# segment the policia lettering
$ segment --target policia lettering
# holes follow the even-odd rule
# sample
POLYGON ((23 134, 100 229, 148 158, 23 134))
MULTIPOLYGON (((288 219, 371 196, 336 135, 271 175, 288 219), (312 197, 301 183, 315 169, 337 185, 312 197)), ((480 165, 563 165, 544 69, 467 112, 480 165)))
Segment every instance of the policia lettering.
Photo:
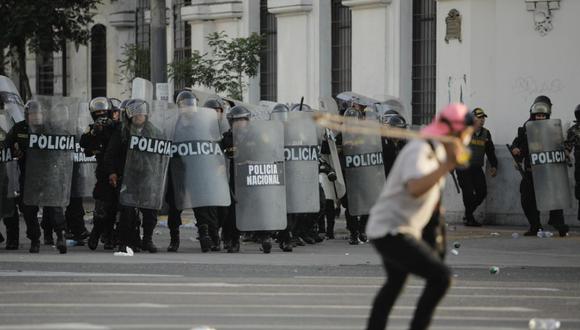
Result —
POLYGON ((10 149, 8 148, 4 149, 3 148, 0 152, 0 163, 5 163, 13 160, 10 149))
POLYGON ((171 156, 172 145, 171 141, 155 139, 137 136, 131 136, 130 142, 129 149, 138 151, 143 152, 158 154, 162 155, 171 156))
POLYGON ((284 156, 286 161, 318 161, 318 146, 285 146, 284 152, 284 156))
POLYGON ((548 151, 536 153, 530 153, 531 161, 532 166, 550 164, 566 163, 566 156, 564 150, 557 150, 553 151, 548 151))
POLYGON ((282 162, 277 162, 275 163, 249 164, 239 164, 238 169, 243 175, 245 178, 246 186, 263 186, 284 185, 284 171, 282 162))
POLYGON ((349 155, 345 157, 346 168, 354 168, 370 166, 375 166, 382 165, 383 161, 382 152, 376 152, 372 153, 363 154, 355 155, 349 155))
POLYGON ((71 135, 49 135, 29 134, 29 149, 44 150, 67 151, 75 150, 75 137, 71 135))
POLYGON ((200 155, 223 155, 223 152, 220 147, 218 142, 212 141, 188 141, 186 142, 180 142, 172 145, 171 150, 172 156, 175 157, 193 156, 200 155))

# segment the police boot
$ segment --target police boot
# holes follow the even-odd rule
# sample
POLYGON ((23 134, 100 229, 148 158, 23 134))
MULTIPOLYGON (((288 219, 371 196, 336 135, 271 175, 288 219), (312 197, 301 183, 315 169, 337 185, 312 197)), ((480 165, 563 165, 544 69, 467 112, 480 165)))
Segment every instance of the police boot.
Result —
POLYGON ((144 228, 143 238, 141 244, 141 250, 150 252, 151 253, 156 253, 158 250, 156 246, 153 242, 152 239, 154 228, 144 228))
POLYGON ((88 247, 92 250, 95 250, 98 246, 99 241, 102 231, 102 226, 99 221, 94 221, 94 225, 88 239, 87 243, 88 247))
POLYGON ((40 242, 37 238, 37 240, 31 240, 31 243, 29 251, 31 253, 39 253, 40 246, 40 242))
POLYGON ((328 221, 326 232, 326 235, 327 239, 335 239, 334 230, 334 226, 335 222, 333 221, 328 221))
POLYGON ((65 234, 63 230, 57 230, 56 233, 57 240, 56 243, 56 248, 59 250, 60 254, 64 254, 67 253, 67 247, 66 243, 65 234))
POLYGON ((221 251, 221 242, 220 237, 217 231, 211 231, 209 235, 212 241, 211 247, 211 251, 216 251, 214 252, 221 251))
POLYGON ((533 227, 529 227, 531 228, 522 235, 527 236, 537 236, 538 231, 542 230, 544 229, 540 226, 531 226, 533 227))
POLYGON ((358 245, 360 243, 359 239, 359 235, 358 231, 352 231, 350 235, 349 244, 352 245, 358 245))
POLYGON ((204 253, 210 251, 212 244, 212 240, 210 236, 209 235, 209 230, 208 225, 204 224, 200 225, 198 231, 201 250, 204 253))
POLYGON ((271 237, 265 237, 262 241, 262 243, 261 244, 263 253, 268 254, 271 252, 272 245, 272 241, 271 237))
POLYGON ((8 250, 17 250, 19 247, 19 227, 17 226, 11 226, 6 228, 6 244, 5 249, 8 250))
POLYGON ((4 236, 0 233, 0 243, 4 242, 5 240, 4 236))
POLYGON ((170 243, 167 249, 168 252, 177 252, 180 245, 180 233, 179 229, 170 229, 170 243))
POLYGON ((293 250, 293 246, 289 240, 282 240, 279 245, 280 249, 284 252, 292 252, 293 250))
POLYGON ((234 238, 231 242, 230 240, 227 250, 228 253, 239 253, 240 249, 240 243, 239 238, 234 238))
POLYGON ((54 241, 52 234, 52 229, 44 229, 43 232, 44 241, 44 245, 49 245, 51 246, 55 244, 54 241))
POLYGON ((556 226, 557 229, 560 237, 566 237, 569 231, 569 226, 565 224, 561 224, 561 225, 556 226))
POLYGON ((19 248, 19 240, 18 238, 12 239, 14 238, 7 237, 7 239, 5 249, 8 250, 18 250, 19 248))

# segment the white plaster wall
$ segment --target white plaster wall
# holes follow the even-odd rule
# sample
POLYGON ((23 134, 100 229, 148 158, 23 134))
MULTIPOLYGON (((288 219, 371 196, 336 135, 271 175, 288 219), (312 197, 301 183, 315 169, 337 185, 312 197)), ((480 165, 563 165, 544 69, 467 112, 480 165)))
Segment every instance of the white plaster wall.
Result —
MULTIPOLYGON (((580 44, 571 37, 580 29, 580 22, 574 14, 580 12, 580 1, 561 1, 561 9, 553 11, 553 30, 543 37, 534 30, 532 12, 527 12, 524 1, 508 0, 442 0, 438 2, 437 65, 437 103, 439 108, 446 104, 451 94, 451 101, 459 101, 460 91, 463 87, 463 100, 471 108, 481 105, 489 115, 486 125, 492 132, 500 164, 499 177, 494 179, 488 178, 488 198, 479 211, 484 213, 487 220, 494 223, 527 224, 520 207, 519 184, 520 178, 513 166, 505 145, 513 140, 519 127, 528 117, 529 107, 537 95, 544 94, 550 97, 553 103, 553 118, 561 118, 566 128, 573 119, 573 109, 580 101, 577 90, 580 85, 580 44), (462 27, 463 43, 453 40, 448 44, 444 41, 446 14, 453 8, 460 10, 463 21, 462 27)), ((454 221, 460 220, 463 210, 461 199, 455 192, 452 182, 448 181, 444 202, 449 218, 454 221)), ((576 211, 576 207, 564 211, 569 223, 575 223, 576 211)), ((572 169, 570 175, 572 185, 572 169)))

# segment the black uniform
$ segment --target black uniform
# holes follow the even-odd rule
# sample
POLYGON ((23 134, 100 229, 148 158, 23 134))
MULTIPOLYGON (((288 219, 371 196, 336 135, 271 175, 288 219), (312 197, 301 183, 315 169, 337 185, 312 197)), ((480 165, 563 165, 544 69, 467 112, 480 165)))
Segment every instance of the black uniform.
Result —
POLYGON ((382 137, 382 154, 385 176, 387 178, 394 163, 398 155, 404 146, 405 146, 406 142, 405 140, 394 139, 390 138, 382 137))
MULTIPOLYGON (((24 186, 26 170, 26 156, 29 143, 29 138, 30 128, 26 121, 21 121, 13 126, 6 138, 6 145, 10 147, 13 155, 18 156, 18 164, 21 175, 19 181, 21 194, 24 195, 24 186), (15 147, 17 143, 18 148, 15 147)), ((31 241, 31 253, 32 247, 39 243, 41 233, 37 215, 40 207, 36 205, 27 205, 22 203, 21 207, 27 228, 27 236, 31 241)), ((62 207, 44 207, 43 212, 47 217, 50 222, 52 228, 60 235, 65 231, 65 221, 64 212, 62 207)))
POLYGON ((229 163, 229 183, 230 189, 233 194, 232 198, 232 202, 227 209, 227 212, 223 211, 221 220, 222 219, 226 220, 222 222, 222 234, 224 242, 224 248, 229 252, 239 252, 239 244, 240 233, 236 226, 236 222, 235 205, 236 201, 235 196, 235 180, 234 169, 235 165, 234 158, 234 151, 232 130, 231 129, 224 133, 221 141, 220 146, 226 156, 229 163))
MULTIPOLYGON (((566 150, 569 152, 574 152, 575 166, 574 176, 575 180, 575 197, 579 202, 580 206, 580 125, 577 120, 573 126, 568 129, 565 144, 566 150)), ((580 207, 577 219, 580 220, 580 207)))
POLYGON ((97 166, 95 171, 96 179, 96 183, 92 193, 95 200, 95 207, 93 221, 94 224, 89 244, 89 248, 96 248, 100 236, 103 235, 105 239, 105 249, 111 249, 114 247, 113 240, 113 228, 115 223, 118 206, 118 202, 117 193, 114 187, 109 184, 109 174, 105 165, 105 154, 113 133, 117 130, 120 125, 118 122, 106 121, 101 121, 102 125, 91 125, 89 132, 83 134, 80 139, 80 145, 84 150, 86 156, 90 157, 95 156, 97 162, 97 166))
MULTIPOLYGON (((512 143, 511 148, 519 148, 521 152, 520 155, 515 157, 518 162, 523 162, 524 176, 520 184, 521 204, 525 215, 530 225, 530 229, 524 234, 530 236, 536 235, 539 230, 543 229, 540 220, 540 213, 537 208, 536 200, 535 196, 533 179, 531 171, 531 162, 525 125, 518 128, 518 134, 512 143)), ((549 213, 549 219, 548 223, 557 229, 562 237, 568 232, 568 226, 565 225, 563 211, 564 210, 551 210, 549 213)))
MULTIPOLYGON (((157 210, 151 209, 137 208, 125 206, 120 206, 121 212, 119 226, 119 246, 122 249, 128 245, 134 249, 147 248, 152 242, 153 231, 157 223, 157 210), (139 218, 136 210, 139 210, 142 216, 143 237, 142 242, 139 237, 139 218)), ((119 188, 123 179, 122 175, 124 171, 128 148, 128 144, 130 135, 130 127, 124 127, 120 124, 113 132, 104 157, 104 161, 107 178, 112 174, 116 174, 118 178, 117 188, 119 188)), ((152 131, 157 130, 147 121, 142 129, 152 131)), ((157 252, 155 248, 150 250, 150 252, 157 252)), ((144 167, 144 173, 148 173, 144 167)), ((149 135, 154 137, 154 134, 149 135)))
POLYGON ((484 200, 487 194, 487 188, 485 174, 483 170, 484 162, 484 157, 487 156, 492 168, 497 168, 498 162, 495 154, 495 150, 490 131, 482 127, 479 131, 474 133, 470 142, 471 158, 470 164, 466 169, 456 169, 459 184, 462 190, 463 201, 465 208, 465 216, 464 220, 467 225, 480 225, 474 219, 473 214, 476 209, 484 200))

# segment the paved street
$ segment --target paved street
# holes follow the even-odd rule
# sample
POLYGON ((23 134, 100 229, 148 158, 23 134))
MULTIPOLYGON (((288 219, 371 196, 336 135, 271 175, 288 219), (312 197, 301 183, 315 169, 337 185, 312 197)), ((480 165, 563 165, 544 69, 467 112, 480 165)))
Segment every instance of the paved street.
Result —
MULTIPOLYGON (((107 251, 90 252, 87 247, 72 247, 67 255, 59 255, 53 247, 42 246, 40 255, 28 255, 28 241, 22 238, 20 251, 0 251, 0 329, 193 329, 197 326, 206 325, 219 329, 363 329, 374 294, 383 281, 383 271, 370 245, 350 246, 343 237, 313 246, 299 247, 292 253, 284 253, 275 247, 270 255, 259 253, 257 244, 245 243, 240 254, 217 252, 202 255, 193 230, 182 230, 182 247, 179 253, 138 254, 133 257, 115 257, 107 251)), ((460 226, 450 226, 449 243, 459 242, 458 256, 450 253, 447 258, 455 273, 452 289, 438 309, 432 329, 527 329, 528 320, 535 317, 560 319, 563 329, 580 329, 580 234, 577 226, 566 239, 512 238, 512 232, 522 232, 525 228, 489 227, 470 229, 460 226), (499 266, 500 274, 489 274, 490 266, 499 266)), ((406 329, 423 284, 421 280, 413 278, 397 304, 388 329, 406 329)), ((169 239, 168 230, 160 227, 155 238, 158 245, 164 251, 169 239)), ((343 228, 343 222, 336 226, 343 228)))

